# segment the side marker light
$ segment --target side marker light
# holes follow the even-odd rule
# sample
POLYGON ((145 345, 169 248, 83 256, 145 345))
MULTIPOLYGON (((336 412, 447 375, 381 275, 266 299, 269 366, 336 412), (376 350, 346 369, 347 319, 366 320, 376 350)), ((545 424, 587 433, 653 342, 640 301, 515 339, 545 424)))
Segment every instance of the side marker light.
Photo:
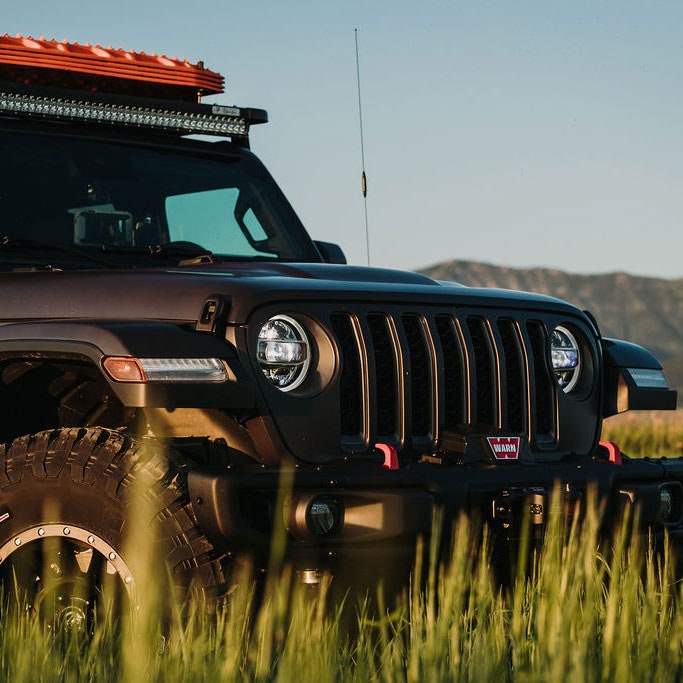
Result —
POLYGON ((108 357, 104 360, 103 365, 108 374, 116 381, 123 382, 165 382, 170 383, 193 382, 215 383, 227 381, 228 375, 226 367, 223 361, 217 358, 144 358, 122 357, 108 357))

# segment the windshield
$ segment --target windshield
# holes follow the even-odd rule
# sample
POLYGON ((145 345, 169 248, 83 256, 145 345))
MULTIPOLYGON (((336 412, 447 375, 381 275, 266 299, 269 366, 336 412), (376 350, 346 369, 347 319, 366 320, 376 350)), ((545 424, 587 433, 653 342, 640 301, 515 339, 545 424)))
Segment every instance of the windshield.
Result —
POLYGON ((121 258, 125 254, 173 254, 186 256, 215 255, 218 260, 269 260, 306 261, 319 260, 316 250, 292 210, 268 174, 250 155, 202 155, 196 152, 197 142, 191 144, 193 155, 163 147, 139 146, 77 138, 0 133, 0 153, 4 161, 0 186, 0 236, 6 245, 22 250, 51 246, 55 261, 54 246, 65 245, 61 257, 102 252, 121 258))

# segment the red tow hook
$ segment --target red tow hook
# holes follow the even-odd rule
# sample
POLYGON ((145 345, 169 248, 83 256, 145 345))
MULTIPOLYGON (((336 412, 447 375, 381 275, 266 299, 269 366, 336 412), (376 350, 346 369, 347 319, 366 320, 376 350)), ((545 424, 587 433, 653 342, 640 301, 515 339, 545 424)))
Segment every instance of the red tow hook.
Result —
POLYGON ((614 442, 606 441, 600 441, 598 444, 608 450, 608 458, 609 462, 619 465, 623 464, 622 463, 622 456, 621 452, 619 448, 614 442))
POLYGON ((374 446, 384 454, 384 460, 383 467, 390 470, 399 470, 399 463, 397 450, 395 447, 388 444, 378 443, 374 446))

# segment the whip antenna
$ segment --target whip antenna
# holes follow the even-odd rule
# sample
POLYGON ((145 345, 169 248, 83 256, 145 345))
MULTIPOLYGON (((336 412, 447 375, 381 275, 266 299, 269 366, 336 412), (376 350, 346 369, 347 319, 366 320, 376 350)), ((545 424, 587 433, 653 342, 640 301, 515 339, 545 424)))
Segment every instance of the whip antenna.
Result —
POLYGON ((355 39, 356 62, 358 101, 360 140, 361 161, 362 167, 361 186, 363 197, 366 238, 366 246, 367 264, 370 265, 370 246, 367 201, 367 180, 365 168, 364 141, 363 130, 362 107, 359 58, 358 37, 358 29, 354 29, 355 39))

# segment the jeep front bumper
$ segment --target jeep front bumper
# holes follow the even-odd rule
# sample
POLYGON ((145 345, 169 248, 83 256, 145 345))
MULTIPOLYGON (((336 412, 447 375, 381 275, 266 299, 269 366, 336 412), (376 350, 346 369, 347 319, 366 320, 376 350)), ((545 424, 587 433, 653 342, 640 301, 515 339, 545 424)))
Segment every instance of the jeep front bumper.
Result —
POLYGON ((672 541, 683 539, 683 460, 624 459, 623 464, 588 458, 570 463, 547 465, 524 463, 501 466, 441 466, 420 462, 392 472, 374 466, 342 467, 313 470, 262 468, 245 470, 205 469, 191 471, 188 480, 193 506, 203 531, 221 552, 251 555, 259 567, 266 564, 274 535, 285 539, 285 558, 298 568, 312 567, 335 570, 339 565, 359 570, 385 559, 391 566, 400 561, 413 562, 416 538, 430 536, 436 510, 440 510, 445 539, 461 513, 487 523, 508 540, 515 537, 525 520, 538 528, 545 523, 553 490, 559 487, 564 515, 576 514, 591 487, 606 504, 605 522, 615 519, 626 505, 638 508, 641 523, 663 537, 665 529, 672 541))

